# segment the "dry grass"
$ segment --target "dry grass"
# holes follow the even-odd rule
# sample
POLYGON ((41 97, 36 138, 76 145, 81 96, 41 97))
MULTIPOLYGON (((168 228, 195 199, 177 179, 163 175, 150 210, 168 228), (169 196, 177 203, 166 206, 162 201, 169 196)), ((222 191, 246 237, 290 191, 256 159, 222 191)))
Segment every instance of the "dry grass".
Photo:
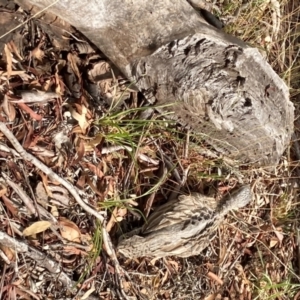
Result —
MULTIPOLYGON (((65 169, 66 162, 62 161, 53 167, 65 176, 70 176, 74 182, 82 180, 87 186, 85 190, 90 202, 109 213, 110 234, 115 243, 121 234, 142 224, 149 213, 167 199, 174 190, 182 192, 196 191, 212 195, 225 193, 229 185, 234 185, 241 179, 251 182, 255 197, 248 207, 229 216, 202 255, 187 259, 169 258, 156 260, 147 258, 136 260, 128 260, 118 257, 128 276, 122 280, 126 294, 142 299, 298 299, 300 294, 299 225, 299 205, 298 201, 300 146, 298 142, 298 103, 300 87, 299 80, 299 48, 300 30, 299 23, 300 1, 252 0, 224 30, 259 48, 276 71, 288 84, 296 110, 295 132, 293 141, 278 165, 267 168, 235 167, 235 162, 219 157, 200 139, 161 115, 154 113, 150 119, 144 120, 140 118, 144 110, 143 102, 127 101, 123 110, 109 109, 105 111, 89 110, 92 127, 97 127, 97 133, 92 137, 84 138, 79 130, 73 129, 74 150, 80 156, 82 145, 87 146, 94 142, 98 151, 111 146, 120 146, 119 150, 101 155, 96 165, 94 154, 87 151, 83 161, 65 169), (83 171, 80 176, 71 177, 79 170, 83 171), (159 169, 157 162, 164 166, 159 169), (190 175, 186 179, 187 169, 190 175)), ((68 218, 78 226, 87 239, 92 240, 93 248, 76 256, 69 266, 74 277, 87 291, 95 283, 103 299, 118 299, 112 264, 99 256, 102 247, 101 226, 90 221, 86 215, 73 208, 60 210, 60 215, 68 218)), ((227 1, 228 4, 219 5, 221 16, 225 18, 235 15, 241 5, 240 1, 227 1)), ((23 263, 18 271, 26 277, 34 266, 23 263)), ((53 241, 53 236, 45 235, 36 243, 53 241)), ((48 143, 50 131, 41 134, 40 138, 48 143)), ((67 158, 74 161, 77 157, 70 151, 67 158)), ((21 167, 29 174, 31 168, 25 164, 21 167)), ((55 149, 54 144, 49 142, 48 149, 55 149)), ((47 284, 43 282, 44 291, 49 291, 47 284)), ((121 99, 120 93, 116 93, 115 100, 121 99)), ((49 115, 49 119, 56 117, 49 115)))
MULTIPOLYGON (((130 265, 131 270, 141 270, 143 274, 156 273, 154 277, 139 274, 132 278, 132 285, 135 285, 135 290, 140 292, 139 299, 298 299, 300 292, 300 268, 298 254, 299 235, 298 231, 299 207, 298 199, 299 183, 299 150, 297 134, 298 101, 300 88, 299 79, 299 46, 300 30, 299 25, 300 3, 289 1, 258 1, 252 0, 238 15, 236 19, 225 28, 226 31, 240 38, 260 50, 277 73, 283 78, 290 88, 291 98, 295 105, 296 124, 294 138, 278 166, 270 166, 264 169, 247 167, 237 170, 223 160, 199 154, 210 150, 203 145, 199 148, 199 140, 191 144, 188 158, 182 159, 184 147, 183 141, 174 141, 177 153, 173 160, 176 164, 191 167, 187 185, 201 191, 212 183, 234 181, 236 176, 246 178, 252 182, 255 198, 251 205, 234 216, 230 216, 222 227, 209 248, 201 256, 182 260, 172 258, 161 261, 142 260, 130 265)), ((223 17, 235 15, 241 4, 231 0, 229 5, 219 6, 223 17)))

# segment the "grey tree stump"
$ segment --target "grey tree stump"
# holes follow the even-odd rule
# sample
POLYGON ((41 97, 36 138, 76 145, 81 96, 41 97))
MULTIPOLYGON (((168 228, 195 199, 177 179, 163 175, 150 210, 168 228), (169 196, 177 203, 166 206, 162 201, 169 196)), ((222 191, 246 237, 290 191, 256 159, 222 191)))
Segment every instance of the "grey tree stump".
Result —
POLYGON ((288 88, 256 49, 250 47, 240 40, 210 26, 201 17, 185 0, 113 0, 60 0, 51 6, 52 0, 28 1, 42 8, 49 6, 49 11, 57 15, 77 28, 90 40, 129 78, 135 82, 140 91, 155 105, 165 107, 158 109, 162 112, 173 112, 173 118, 202 136, 208 142, 224 154, 241 162, 262 165, 276 164, 289 143, 293 131, 294 109, 290 101, 288 88))

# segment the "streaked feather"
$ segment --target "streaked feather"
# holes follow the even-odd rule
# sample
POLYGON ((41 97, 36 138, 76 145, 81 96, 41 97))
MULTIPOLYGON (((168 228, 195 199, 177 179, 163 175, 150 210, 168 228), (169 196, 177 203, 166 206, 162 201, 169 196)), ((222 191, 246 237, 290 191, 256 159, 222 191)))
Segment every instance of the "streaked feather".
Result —
POLYGON ((199 254, 209 245, 210 238, 223 220, 225 215, 231 210, 243 207, 250 202, 252 196, 250 186, 247 185, 242 187, 235 192, 228 195, 217 204, 214 198, 210 198, 197 193, 193 193, 188 196, 181 195, 178 198, 167 203, 158 208, 150 217, 145 225, 140 230, 135 231, 134 235, 127 239, 122 240, 118 246, 119 252, 129 258, 146 256, 157 257, 173 256, 186 257, 199 254))

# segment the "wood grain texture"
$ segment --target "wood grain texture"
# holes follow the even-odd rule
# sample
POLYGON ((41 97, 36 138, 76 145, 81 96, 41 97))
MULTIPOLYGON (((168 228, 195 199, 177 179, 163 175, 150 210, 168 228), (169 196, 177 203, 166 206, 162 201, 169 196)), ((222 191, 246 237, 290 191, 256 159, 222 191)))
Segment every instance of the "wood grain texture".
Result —
MULTIPOLYGON (((172 111, 174 119, 191 129, 222 153, 243 163, 262 165, 276 164, 289 143, 293 131, 294 107, 290 101, 288 88, 256 49, 250 47, 240 40, 225 33, 207 24, 185 0, 172 1, 168 0, 114 0, 93 0, 89 1, 75 0, 60 0, 48 9, 76 27, 107 55, 111 60, 127 77, 131 79, 150 102, 160 106, 167 104, 170 106, 159 109, 162 113, 172 111)), ((53 2, 48 0, 29 1, 44 8, 53 2)))

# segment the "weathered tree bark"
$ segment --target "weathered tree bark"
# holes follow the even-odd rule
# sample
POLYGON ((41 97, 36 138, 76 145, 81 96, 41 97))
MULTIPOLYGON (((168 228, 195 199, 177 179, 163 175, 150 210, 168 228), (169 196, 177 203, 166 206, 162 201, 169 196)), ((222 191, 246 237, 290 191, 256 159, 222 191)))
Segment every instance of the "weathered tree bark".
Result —
MULTIPOLYGON (((250 47, 241 41, 207 24, 185 0, 113 0, 60 0, 49 8, 50 11, 73 25, 95 44, 127 77, 133 80, 149 101, 159 106, 172 104, 159 109, 163 112, 174 111, 173 117, 181 123, 191 128, 197 133, 202 134, 205 139, 220 151, 245 163, 254 163, 262 165, 276 164, 290 140, 293 130, 294 110, 289 98, 288 88, 262 57, 258 50, 250 47)), ((45 9, 53 0, 28 1, 45 9)))

